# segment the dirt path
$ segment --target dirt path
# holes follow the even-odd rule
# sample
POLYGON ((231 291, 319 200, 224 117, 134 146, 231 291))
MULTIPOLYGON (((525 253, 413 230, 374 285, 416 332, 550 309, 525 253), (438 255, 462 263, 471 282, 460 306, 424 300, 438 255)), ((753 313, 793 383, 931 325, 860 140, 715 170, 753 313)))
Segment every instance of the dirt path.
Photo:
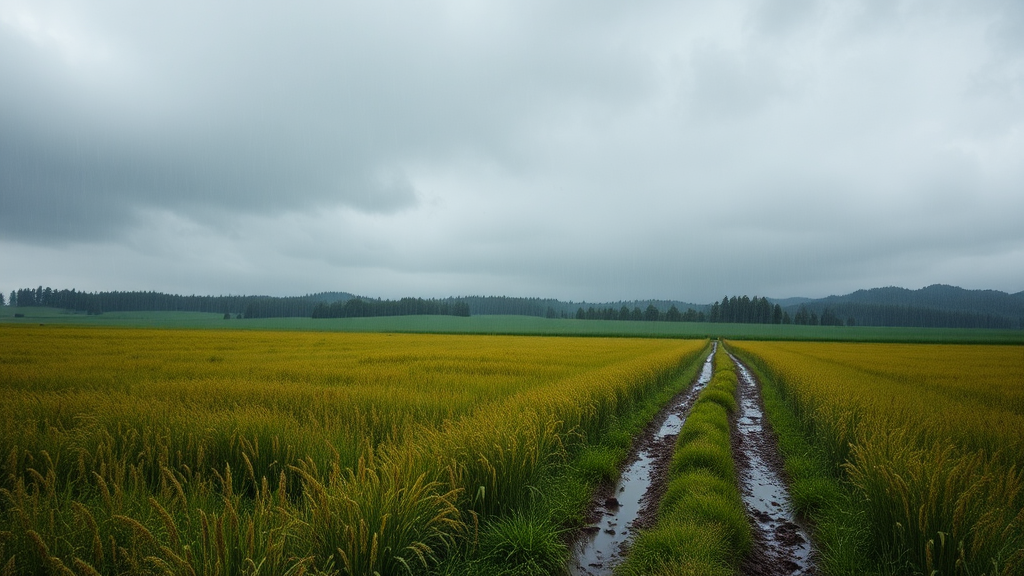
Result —
POLYGON ((573 554, 567 570, 573 576, 608 576, 620 562, 632 536, 639 530, 653 525, 659 504, 667 486, 667 471, 674 451, 677 436, 698 394, 711 379, 713 368, 712 359, 717 348, 716 342, 696 382, 687 390, 677 395, 648 425, 634 443, 619 480, 615 485, 605 484, 596 491, 588 512, 588 523, 574 539, 573 554))
POLYGON ((816 574, 808 534, 795 520, 775 435, 764 415, 760 386, 753 374, 736 358, 730 355, 736 364, 739 387, 740 408, 737 412, 732 444, 742 496, 748 512, 754 535, 754 545, 750 555, 741 566, 740 573, 750 576, 783 576, 816 574))

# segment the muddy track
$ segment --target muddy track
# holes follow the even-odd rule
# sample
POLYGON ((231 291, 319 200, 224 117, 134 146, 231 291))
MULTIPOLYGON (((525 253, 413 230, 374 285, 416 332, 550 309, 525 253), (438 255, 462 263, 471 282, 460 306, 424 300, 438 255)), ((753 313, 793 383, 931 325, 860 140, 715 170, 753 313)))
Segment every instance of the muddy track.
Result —
POLYGON ((749 517, 754 539, 752 550, 741 566, 740 573, 749 576, 784 576, 817 574, 813 564, 813 555, 807 532, 797 521, 793 513, 782 460, 774 432, 765 417, 760 386, 753 373, 736 358, 730 354, 737 367, 739 406, 733 427, 732 447, 739 485, 749 517))
POLYGON ((639 530, 653 526, 660 501, 667 488, 668 467, 674 453, 677 436, 696 398, 712 377, 714 352, 718 349, 715 343, 696 381, 686 390, 675 396, 651 421, 636 439, 623 465, 623 472, 616 484, 604 483, 597 489, 588 509, 587 524, 572 539, 572 557, 567 568, 571 576, 596 576, 609 575, 622 560, 631 538, 639 530))
MULTIPOLYGON (((607 576, 622 560, 636 531, 654 526, 660 501, 667 488, 668 467, 674 453, 677 436, 698 395, 711 379, 716 343, 699 376, 692 386, 672 399, 652 420, 638 437, 624 463, 624 469, 617 484, 605 483, 597 489, 588 509, 587 524, 572 539, 573 556, 567 568, 571 576, 607 576)), ((795 519, 775 435, 764 415, 760 386, 753 374, 737 359, 730 354, 737 367, 739 408, 732 421, 732 449, 739 485, 754 537, 753 549, 740 566, 739 573, 749 576, 816 575, 808 533, 795 519)))

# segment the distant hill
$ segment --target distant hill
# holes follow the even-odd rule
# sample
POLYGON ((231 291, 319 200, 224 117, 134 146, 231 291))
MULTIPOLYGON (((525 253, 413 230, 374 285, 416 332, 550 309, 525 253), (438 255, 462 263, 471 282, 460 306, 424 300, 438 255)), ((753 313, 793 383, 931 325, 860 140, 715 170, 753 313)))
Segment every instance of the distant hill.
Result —
POLYGON ((845 295, 794 302, 782 306, 790 315, 794 315, 801 307, 820 316, 826 309, 841 318, 853 318, 856 324, 880 326, 1018 328, 1024 327, 1024 291, 1012 294, 994 290, 969 290, 953 286, 937 284, 916 290, 896 287, 889 287, 860 290, 845 295))
POLYGON ((310 294, 304 297, 314 302, 319 303, 331 304, 335 302, 346 302, 357 297, 356 295, 345 292, 319 292, 321 293, 310 294))
POLYGON ((778 304, 784 308, 787 308, 793 306, 798 306, 803 303, 811 302, 815 299, 802 297, 790 297, 781 299, 767 298, 773 304, 778 304))
POLYGON ((844 302, 885 305, 900 305, 931 308, 949 311, 962 311, 966 310, 997 315, 1012 315, 1024 309, 1024 292, 1012 294, 994 290, 970 290, 948 285, 937 284, 916 290, 896 287, 877 288, 868 290, 859 290, 844 296, 831 296, 821 300, 827 302, 844 302))

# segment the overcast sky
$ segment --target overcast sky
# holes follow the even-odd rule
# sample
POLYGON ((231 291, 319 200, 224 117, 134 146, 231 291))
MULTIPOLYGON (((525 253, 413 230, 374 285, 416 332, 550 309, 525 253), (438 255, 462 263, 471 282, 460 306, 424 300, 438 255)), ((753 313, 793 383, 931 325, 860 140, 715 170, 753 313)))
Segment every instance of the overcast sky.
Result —
POLYGON ((76 1, 0 0, 0 291, 39 285, 84 290, 154 290, 173 293, 294 295, 337 290, 375 296, 515 295, 594 301, 659 298, 706 303, 728 294, 819 297, 879 286, 920 287, 935 283, 1018 292, 1024 289, 1024 2, 1017 0, 642 2, 553 1, 343 2, 76 1))

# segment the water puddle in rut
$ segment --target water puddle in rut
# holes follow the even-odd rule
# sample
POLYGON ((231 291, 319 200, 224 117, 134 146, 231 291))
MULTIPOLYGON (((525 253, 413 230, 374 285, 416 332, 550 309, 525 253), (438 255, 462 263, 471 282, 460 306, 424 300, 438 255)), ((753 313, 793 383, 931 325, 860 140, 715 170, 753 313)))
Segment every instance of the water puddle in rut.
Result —
POLYGON ((675 439, 682 427, 689 410, 699 393, 711 379, 713 371, 713 357, 718 344, 714 342, 712 351, 704 363, 700 376, 687 392, 677 396, 664 421, 655 434, 653 440, 640 450, 636 458, 622 473, 614 489, 614 495, 602 503, 600 521, 586 527, 574 548, 574 555, 568 567, 571 576, 599 576, 610 575, 623 558, 624 548, 635 532, 635 524, 645 506, 657 506, 657 502, 645 502, 645 495, 651 486, 657 457, 671 459, 673 450, 656 450, 668 441, 674 449, 675 439))
POLYGON ((732 356, 736 363, 739 382, 740 407, 736 421, 737 445, 740 453, 736 455, 737 467, 742 496, 755 529, 755 546, 750 563, 750 574, 783 575, 801 575, 816 574, 811 559, 810 542, 806 531, 796 523, 788 490, 780 472, 777 447, 763 424, 764 417, 760 399, 760 392, 755 379, 748 369, 732 356))

